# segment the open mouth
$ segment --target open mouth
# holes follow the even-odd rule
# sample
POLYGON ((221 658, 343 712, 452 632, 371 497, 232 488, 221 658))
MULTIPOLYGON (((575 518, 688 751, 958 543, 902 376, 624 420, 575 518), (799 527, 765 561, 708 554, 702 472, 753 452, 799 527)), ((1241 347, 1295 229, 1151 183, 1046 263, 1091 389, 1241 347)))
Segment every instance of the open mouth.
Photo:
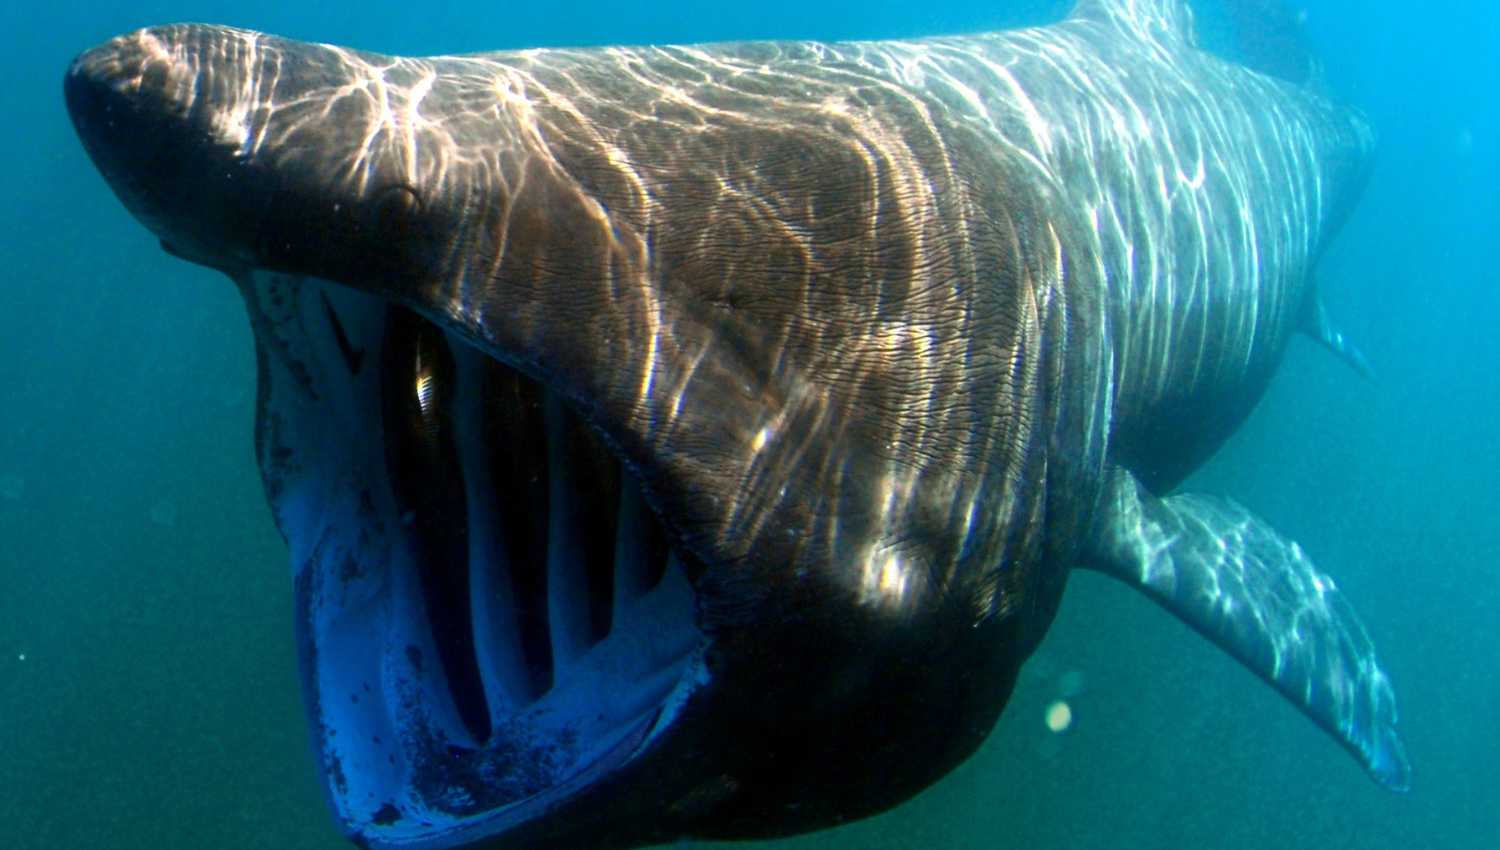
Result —
POLYGON ((432 848, 468 843, 534 819, 635 757, 665 728, 701 677, 694 594, 682 562, 631 476, 588 425, 558 395, 412 311, 345 287, 258 271, 240 280, 254 325, 261 373, 256 445, 269 499, 291 551, 297 586, 299 643, 315 746, 333 807, 348 831, 366 845, 432 848))

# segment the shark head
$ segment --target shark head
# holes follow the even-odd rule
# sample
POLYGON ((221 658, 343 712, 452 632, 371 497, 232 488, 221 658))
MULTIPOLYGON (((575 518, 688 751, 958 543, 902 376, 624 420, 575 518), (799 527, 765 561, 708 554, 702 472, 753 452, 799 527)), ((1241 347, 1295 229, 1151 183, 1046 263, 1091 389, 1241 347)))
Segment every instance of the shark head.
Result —
MULTIPOLYGON (((1064 470, 1033 449, 1064 417, 1063 374, 1096 353, 1037 342, 1063 315, 1059 237, 1026 187, 972 166, 995 155, 957 124, 941 145, 840 113, 813 79, 787 97, 686 53, 547 51, 465 58, 401 59, 213 26, 158 27, 118 38, 77 58, 64 81, 69 112, 89 153, 120 199, 172 254, 230 275, 248 304, 261 366, 256 447, 269 502, 292 555, 303 685, 326 792, 342 828, 363 847, 444 848, 503 838, 507 846, 627 846, 683 836, 762 837, 827 825, 894 805, 943 774, 983 740, 1055 606, 1062 578, 1040 573, 1047 488, 1064 470), (942 223, 990 215, 987 240, 969 240, 942 223), (979 268, 996 286, 965 286, 979 268)), ((769 60, 750 45, 735 59, 751 70, 769 60)))

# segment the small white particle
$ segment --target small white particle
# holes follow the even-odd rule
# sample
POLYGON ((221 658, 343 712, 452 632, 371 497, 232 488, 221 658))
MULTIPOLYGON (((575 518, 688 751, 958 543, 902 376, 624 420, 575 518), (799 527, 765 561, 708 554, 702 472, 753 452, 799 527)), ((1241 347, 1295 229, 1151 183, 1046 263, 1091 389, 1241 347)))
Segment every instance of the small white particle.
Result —
POLYGON ((1071 709, 1067 702, 1058 699, 1048 706, 1045 713, 1045 721, 1049 730, 1055 734, 1063 733, 1071 726, 1073 718, 1071 709))
POLYGON ((27 660, 27 655, 23 651, 22 653, 18 653, 17 657, 19 661, 23 662, 27 660))

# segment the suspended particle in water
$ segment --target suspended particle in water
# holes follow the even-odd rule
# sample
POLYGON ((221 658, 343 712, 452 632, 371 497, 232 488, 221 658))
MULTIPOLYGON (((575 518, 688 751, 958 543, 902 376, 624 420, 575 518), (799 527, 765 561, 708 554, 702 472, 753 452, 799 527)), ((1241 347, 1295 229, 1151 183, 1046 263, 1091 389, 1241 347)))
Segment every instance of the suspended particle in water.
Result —
POLYGON ((161 500, 152 506, 150 510, 150 520, 157 525, 169 528, 175 526, 177 515, 177 509, 174 503, 169 500, 161 500))
POLYGON ((1065 700, 1056 700, 1047 707, 1045 714, 1045 722, 1049 730, 1056 734, 1064 733, 1072 724, 1072 710, 1065 700))

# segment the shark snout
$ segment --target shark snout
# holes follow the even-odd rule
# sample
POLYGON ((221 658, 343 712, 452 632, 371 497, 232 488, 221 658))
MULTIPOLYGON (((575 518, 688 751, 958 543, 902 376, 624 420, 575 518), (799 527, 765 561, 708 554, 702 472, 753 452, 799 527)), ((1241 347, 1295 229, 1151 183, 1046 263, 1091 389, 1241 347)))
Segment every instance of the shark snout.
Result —
POLYGON ((266 202, 265 181, 256 181, 237 141, 224 132, 226 111, 216 93, 238 85, 228 77, 248 75, 254 69, 227 60, 226 31, 216 28, 182 25, 143 30, 116 38, 77 57, 63 78, 67 109, 86 151, 127 209, 177 255, 217 268, 231 268, 249 256, 246 234, 253 234, 266 202))
POLYGON ((114 160, 130 153, 144 153, 172 140, 192 121, 193 108, 198 99, 202 47, 194 47, 196 27, 163 27, 122 35, 76 57, 64 79, 64 93, 69 113, 89 152, 101 166, 115 164, 114 160))
POLYGON ((132 37, 120 37, 78 56, 64 77, 64 93, 69 115, 88 154, 127 207, 154 230, 158 229, 141 204, 143 196, 150 194, 155 179, 169 162, 160 143, 166 129, 164 119, 142 94, 144 71, 141 51, 132 47, 132 37))

